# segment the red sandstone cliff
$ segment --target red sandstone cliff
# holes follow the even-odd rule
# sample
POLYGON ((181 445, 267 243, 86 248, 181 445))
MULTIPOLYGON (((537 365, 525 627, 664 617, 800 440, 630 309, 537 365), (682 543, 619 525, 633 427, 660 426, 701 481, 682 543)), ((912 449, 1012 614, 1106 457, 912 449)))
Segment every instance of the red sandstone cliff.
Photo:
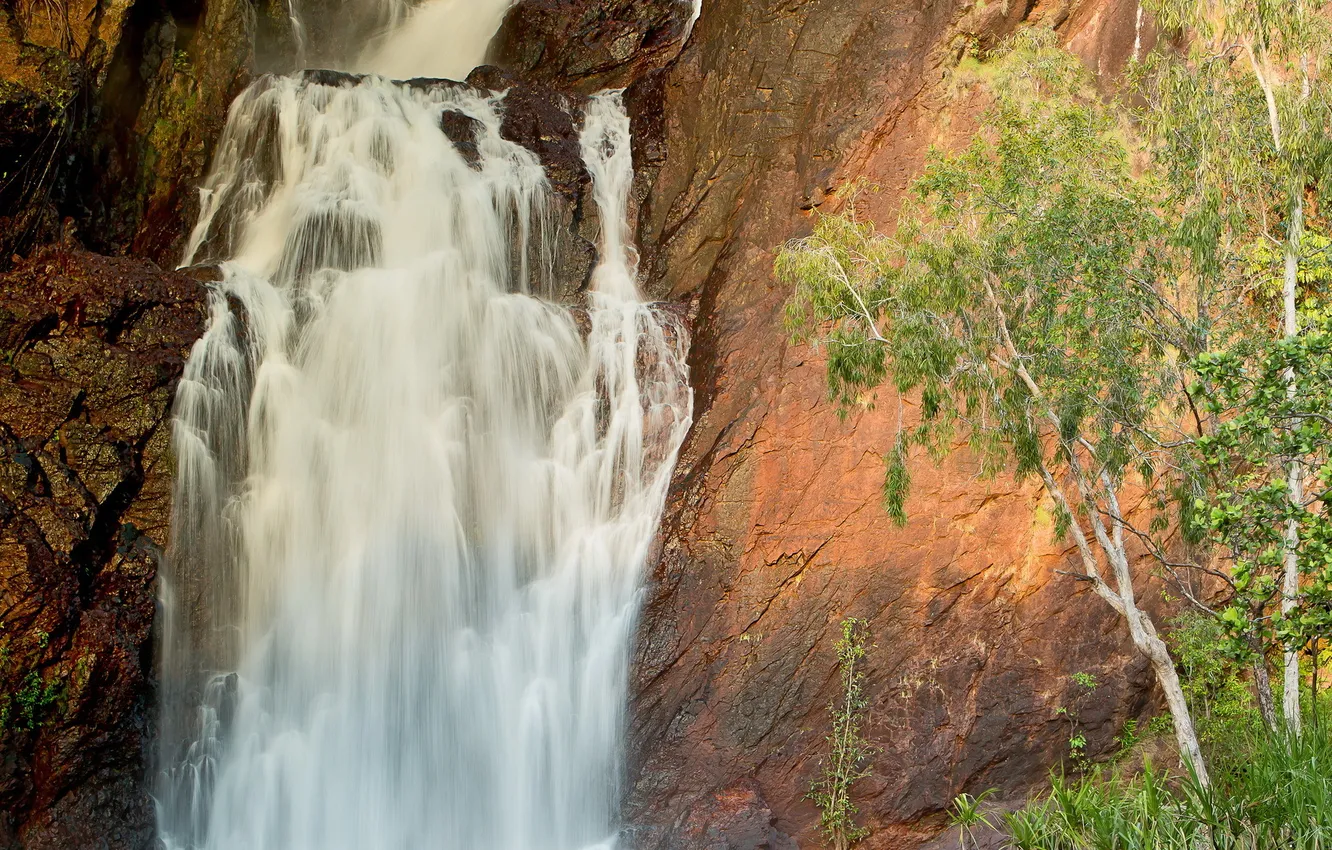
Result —
POLYGON ((1003 479, 983 482, 964 451, 939 468, 918 458, 907 527, 895 528, 880 506, 883 450, 891 444, 899 414, 915 416, 913 403, 882 391, 875 407, 841 421, 826 398, 819 354, 786 341, 780 313, 788 294, 770 273, 776 246, 809 230, 812 207, 832 205, 834 188, 861 178, 883 186, 866 204, 877 220, 891 225, 898 196, 931 144, 954 144, 974 129, 974 105, 949 103, 943 81, 963 49, 1035 21, 1059 26, 1065 40, 1108 80, 1124 66, 1143 32, 1134 0, 988 3, 860 0, 797 2, 710 1, 681 59, 652 81, 639 114, 662 116, 638 230, 654 287, 696 305, 692 367, 699 413, 677 475, 637 649, 633 734, 637 762, 628 815, 640 847, 820 847, 816 811, 805 796, 825 754, 829 703, 836 695, 834 643, 843 617, 867 618, 875 645, 868 656, 869 736, 880 749, 870 778, 855 788, 873 848, 911 847, 937 834, 953 794, 996 787, 1009 799, 1019 798, 1067 754, 1068 723, 1055 711, 1073 697, 1072 673, 1091 672, 1101 684, 1080 713, 1093 752, 1106 750, 1127 719, 1149 707, 1151 678, 1110 611, 1086 591, 1054 573, 1070 554, 1052 534, 1051 513, 1036 491, 1003 479))

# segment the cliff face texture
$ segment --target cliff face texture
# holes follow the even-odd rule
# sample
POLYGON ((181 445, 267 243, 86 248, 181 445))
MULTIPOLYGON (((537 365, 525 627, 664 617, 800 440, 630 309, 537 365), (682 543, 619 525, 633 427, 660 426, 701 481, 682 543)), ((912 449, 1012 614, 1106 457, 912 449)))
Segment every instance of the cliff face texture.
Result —
POLYGON ((99 257, 65 247, 44 250, 0 279, 0 579, 0 847, 121 849, 152 846, 153 814, 145 783, 152 703, 151 670, 155 574, 170 526, 170 406, 185 358, 207 319, 202 285, 142 261, 99 257))
MULTIPOLYGON (((682 0, 518 0, 474 84, 513 90, 506 132, 540 153, 563 200, 558 219, 570 235, 558 288, 570 295, 585 279, 596 229, 567 104, 606 85, 624 86, 635 129, 635 214, 645 282, 654 294, 690 305, 698 418, 676 475, 636 646, 627 840, 641 848, 822 847, 808 791, 827 749, 828 705, 837 695, 834 643, 847 616, 868 619, 873 643, 866 665, 873 775, 854 788, 872 848, 910 848, 937 841, 951 796, 995 787, 1016 801, 1066 755, 1071 706, 1094 755, 1151 705, 1151 677, 1104 606, 1055 572, 1067 557, 1037 491, 1005 479, 982 481, 964 451, 937 467, 918 459, 907 527, 895 528, 879 506, 883 451, 915 403, 881 391, 875 405, 841 420, 826 399, 819 353, 787 342, 780 315, 788 294, 770 273, 776 246, 808 232, 815 210, 837 207, 836 189, 863 178, 883 189, 860 197, 866 211, 886 226, 930 144, 957 144, 976 127, 977 103, 948 96, 947 73, 966 49, 991 44, 1025 22, 1048 22, 1108 81, 1153 37, 1132 0, 708 0, 690 33, 691 4, 682 0), (1098 679, 1089 696, 1069 679, 1080 671, 1098 679)), ((150 737, 153 591, 157 555, 167 542, 170 481, 168 411, 184 358, 206 322, 200 285, 141 260, 102 258, 67 245, 40 250, 0 278, 0 595, 0 847, 150 847, 152 837, 144 750, 150 737)), ((174 262, 229 101, 255 71, 290 68, 294 37, 281 0, 0 0, 0 170, 19 177, 0 184, 2 257, 61 238, 62 219, 93 249, 174 262)), ((327 0, 310 0, 309 58, 353 36, 327 0)), ((447 119, 443 131, 465 146, 470 127, 447 119)))
POLYGON ((1110 749, 1124 722, 1148 708, 1150 678, 1110 611, 1089 593, 1055 573, 1068 556, 1036 491, 1004 479, 982 482, 965 452, 954 453, 942 468, 918 458, 907 527, 895 528, 880 506, 884 451, 892 442, 899 418, 916 416, 915 402, 882 390, 874 407, 841 420, 826 399, 819 353, 787 342, 780 316, 787 294, 770 273, 776 245, 809 231, 812 207, 831 207, 835 188, 863 178, 884 187, 863 204, 880 223, 891 225, 897 198, 931 144, 954 144, 975 128, 975 105, 949 103, 942 80, 964 48, 993 41, 1026 20, 1057 24, 1068 42, 1106 77, 1120 70, 1143 34, 1134 2, 972 4, 913 0, 819 0, 814 2, 710 1, 680 61, 642 85, 640 116, 657 116, 656 161, 638 223, 646 270, 657 292, 695 304, 693 373, 699 412, 677 476, 637 647, 633 730, 636 758, 628 815, 638 847, 821 847, 816 812, 806 796, 828 749, 829 703, 837 697, 835 643, 844 617, 868 619, 873 642, 866 665, 873 776, 854 787, 871 848, 909 848, 937 836, 952 795, 994 787, 1015 800, 1068 753, 1069 721, 1056 710, 1075 707, 1094 753, 1110 749), (1084 701, 1069 676, 1089 672, 1100 684, 1084 701))
POLYGON ((294 39, 283 0, 7 0, 0 2, 0 172, 6 176, 0 190, 0 260, 57 238, 62 219, 71 218, 83 243, 104 253, 134 253, 173 266, 197 210, 197 191, 231 102, 255 72, 279 63, 294 39))

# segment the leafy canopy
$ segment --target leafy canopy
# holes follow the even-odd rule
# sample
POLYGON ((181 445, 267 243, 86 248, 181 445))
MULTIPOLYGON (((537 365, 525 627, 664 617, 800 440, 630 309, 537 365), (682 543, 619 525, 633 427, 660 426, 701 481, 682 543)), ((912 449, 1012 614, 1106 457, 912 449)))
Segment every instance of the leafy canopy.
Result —
POLYGON ((881 236, 851 213, 820 218, 812 237, 788 245, 776 261, 777 274, 796 288, 787 313, 792 330, 827 346, 829 390, 845 409, 887 379, 903 394, 920 391, 920 421, 904 429, 888 460, 885 506, 901 522, 908 483, 903 454, 912 442, 942 453, 961 430, 990 474, 1011 466, 1019 476, 1068 466, 1071 446, 1089 447, 1099 471, 1118 481, 1129 465, 1148 460, 1160 450, 1145 435, 1181 382, 1178 352, 1197 346, 1197 330, 1178 308, 1174 252, 1169 250, 1168 223, 1156 210, 1157 183, 1135 173, 1133 136, 1100 99, 1079 60, 1056 47, 1051 32, 1031 29, 1014 41, 988 78, 994 102, 980 122, 985 129, 961 153, 933 152, 894 237, 881 236))

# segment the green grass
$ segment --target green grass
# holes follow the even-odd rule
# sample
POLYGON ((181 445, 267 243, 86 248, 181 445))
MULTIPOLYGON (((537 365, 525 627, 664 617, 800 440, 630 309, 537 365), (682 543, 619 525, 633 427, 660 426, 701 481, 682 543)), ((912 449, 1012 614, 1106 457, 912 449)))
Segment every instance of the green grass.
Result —
MULTIPOLYGON (((1017 850, 1317 850, 1332 849, 1332 741, 1325 730, 1309 730, 1299 739, 1249 733, 1243 743, 1245 755, 1218 771, 1211 788, 1204 788, 1190 776, 1172 776, 1149 765, 1137 776, 1127 780, 1096 775, 1074 782, 1055 776, 1049 794, 1017 811, 991 817, 987 822, 1007 837, 1007 847, 1017 850)), ((972 812, 969 827, 974 828, 976 818, 972 812)), ((954 812, 955 825, 964 827, 954 812)))

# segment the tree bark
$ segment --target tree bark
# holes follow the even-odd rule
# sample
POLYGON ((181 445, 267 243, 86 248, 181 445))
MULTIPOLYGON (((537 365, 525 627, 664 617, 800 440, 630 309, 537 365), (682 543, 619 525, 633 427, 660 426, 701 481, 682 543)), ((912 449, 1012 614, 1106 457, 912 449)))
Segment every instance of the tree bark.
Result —
MULTIPOLYGON (((1210 780, 1179 677, 1166 645, 1153 631, 1139 647, 1149 658, 1160 684, 1174 723, 1177 742, 1184 761, 1192 767, 1200 784, 1204 787, 1210 787, 1210 780)), ((1137 634, 1135 629, 1135 643, 1137 643, 1137 634)))
MULTIPOLYGON (((1303 223, 1303 199, 1296 187, 1292 205, 1288 239, 1285 250, 1284 301, 1284 331, 1287 339, 1294 339, 1299 332, 1296 302, 1303 223)), ((1302 731, 1300 696, 1299 647, 1287 647, 1284 651, 1283 674, 1283 714, 1287 728, 1298 736, 1302 731)), ((1285 534, 1285 553, 1280 610, 1284 616, 1288 614, 1298 605, 1299 589, 1298 549, 1300 540, 1298 518, 1292 517, 1287 523, 1285 534)), ((1287 475, 1288 496, 1293 510, 1300 510, 1303 502, 1303 470, 1299 457, 1291 457, 1287 475)), ((1297 392, 1295 372, 1291 368, 1286 375, 1288 397, 1293 399, 1297 392)))
POLYGON ((1132 572, 1124 540, 1125 521, 1117 496, 1117 481, 1102 470, 1099 476, 1112 527, 1108 530, 1097 509, 1097 502, 1091 485, 1082 474, 1075 456, 1071 461, 1074 475, 1078 478, 1081 491, 1090 508, 1089 519, 1094 535, 1114 574, 1116 585, 1114 589, 1105 586, 1101 595, 1126 618, 1134 645, 1151 663, 1171 713, 1181 757, 1192 769, 1202 787, 1210 787, 1210 779, 1190 712, 1174 662, 1167 645, 1157 632, 1151 617, 1137 606, 1132 572))
POLYGON ((1277 732, 1280 722, 1276 711, 1271 682, 1267 666, 1267 661, 1263 653, 1261 643, 1255 638, 1252 642, 1252 647, 1255 653, 1252 669, 1259 708, 1265 727, 1271 732, 1277 732))

